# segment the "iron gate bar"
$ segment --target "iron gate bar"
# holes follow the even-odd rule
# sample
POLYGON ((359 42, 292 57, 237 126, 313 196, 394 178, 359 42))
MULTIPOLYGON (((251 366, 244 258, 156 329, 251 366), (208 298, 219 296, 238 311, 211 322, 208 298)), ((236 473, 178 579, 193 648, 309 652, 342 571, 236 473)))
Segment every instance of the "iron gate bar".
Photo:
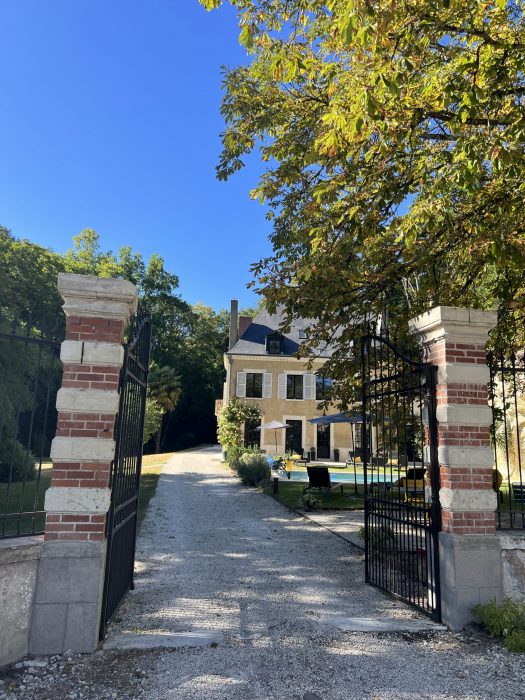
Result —
POLYGON ((438 533, 440 529, 438 440, 436 413, 436 366, 407 357, 389 339, 373 334, 362 337, 361 354, 362 380, 362 414, 371 416, 370 427, 367 422, 362 424, 362 443, 371 447, 362 454, 365 485, 365 576, 368 583, 382 588, 422 610, 437 620, 441 619, 438 533), (428 412, 428 456, 431 490, 430 505, 420 505, 416 482, 423 482, 416 474, 425 470, 425 443, 423 411, 425 405, 428 412), (418 431, 422 460, 417 460, 418 431), (412 469, 412 487, 408 473, 412 469), (415 416, 415 405, 420 411, 415 416))
POLYGON ((134 588, 133 580, 141 469, 146 396, 151 336, 151 321, 145 313, 134 318, 130 326, 129 341, 125 346, 124 361, 120 377, 120 394, 119 407, 115 429, 116 448, 110 477, 111 503, 106 525, 107 543, 107 554, 101 622, 99 635, 102 640, 107 626, 127 591, 134 588))
POLYGON ((497 494, 497 528, 502 529, 525 529, 525 482, 522 471, 525 466, 520 432, 525 427, 518 404, 518 395, 525 403, 525 355, 519 359, 514 353, 506 355, 502 352, 497 355, 490 352, 487 356, 487 362, 490 370, 489 395, 493 416, 491 434, 494 456, 493 486, 497 494))

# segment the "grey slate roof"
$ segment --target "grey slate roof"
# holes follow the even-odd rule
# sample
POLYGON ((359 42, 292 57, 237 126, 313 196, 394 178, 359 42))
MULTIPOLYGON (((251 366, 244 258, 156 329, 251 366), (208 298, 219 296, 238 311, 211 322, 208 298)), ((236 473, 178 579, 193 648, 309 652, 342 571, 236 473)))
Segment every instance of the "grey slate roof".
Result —
MULTIPOLYGON (((283 319, 280 313, 270 314, 265 310, 261 310, 254 318, 250 325, 232 348, 226 353, 232 355, 256 355, 267 356, 266 347, 266 336, 278 330, 283 319)), ((309 319, 296 318, 293 323, 289 332, 283 335, 284 339, 282 356, 292 356, 296 354, 300 346, 306 340, 299 337, 299 332, 306 330, 313 320, 309 319)), ((318 349, 316 355, 323 357, 329 357, 332 353, 330 348, 326 347, 320 353, 318 349)))

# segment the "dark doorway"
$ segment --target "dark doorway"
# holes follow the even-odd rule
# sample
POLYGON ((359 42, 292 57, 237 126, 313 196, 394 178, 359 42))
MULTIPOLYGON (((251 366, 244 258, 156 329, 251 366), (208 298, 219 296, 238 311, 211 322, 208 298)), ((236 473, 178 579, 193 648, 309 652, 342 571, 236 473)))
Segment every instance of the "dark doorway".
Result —
POLYGON ((259 421, 246 421, 244 427, 244 447, 260 447, 260 443, 261 431, 256 429, 259 427, 260 423, 259 421))
POLYGON ((302 455, 303 448, 302 441, 302 420, 286 420, 286 422, 289 426, 286 430, 286 451, 300 454, 302 455))
POLYGON ((330 424, 317 424, 317 459, 330 459, 330 424))

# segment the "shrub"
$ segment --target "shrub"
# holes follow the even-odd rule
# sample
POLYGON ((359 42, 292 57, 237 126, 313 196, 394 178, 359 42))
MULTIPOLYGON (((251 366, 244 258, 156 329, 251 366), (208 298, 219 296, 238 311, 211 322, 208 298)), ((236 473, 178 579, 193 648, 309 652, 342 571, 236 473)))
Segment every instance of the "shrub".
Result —
POLYGON ((258 421, 262 414, 260 408, 255 404, 246 404, 233 397, 229 402, 220 412, 218 418, 218 428, 217 433, 219 442, 228 453, 233 448, 243 448, 244 436, 243 426, 246 421, 258 421))
MULTIPOLYGON (((384 525, 372 526, 369 530, 369 546, 371 551, 383 554, 391 554, 397 552, 397 547, 396 536, 393 530, 389 527, 384 525)), ((363 526, 358 529, 358 537, 363 540, 365 539, 365 527, 363 526)))
POLYGON ((227 450, 226 455, 226 459, 228 463, 231 468, 236 470, 238 462, 244 453, 247 452, 247 448, 243 446, 230 446, 227 450))
POLYGON ((30 451, 26 453, 26 448, 18 441, 13 438, 5 436, 0 436, 0 482, 7 482, 9 479, 13 482, 34 479, 36 475, 35 457, 30 451))
POLYGON ((164 410, 155 399, 148 397, 146 400, 145 416, 144 423, 144 431, 143 444, 145 445, 159 430, 161 426, 164 410))
POLYGON ((322 508, 322 502, 320 499, 309 493, 303 495, 299 500, 297 506, 298 508, 310 511, 319 510, 322 508))
POLYGON ((235 446, 230 448, 227 453, 227 461, 230 467, 236 472, 241 459, 244 455, 261 455, 260 450, 256 447, 239 447, 235 446))
POLYGON ((504 639, 504 644, 508 651, 515 652, 525 652, 525 605, 506 598, 502 604, 498 605, 495 600, 485 604, 480 604, 474 607, 472 611, 492 637, 504 639))
POLYGON ((236 471, 243 484, 253 486, 257 486, 262 481, 271 477, 271 471, 266 456, 260 453, 255 453, 245 452, 239 459, 236 464, 236 471))

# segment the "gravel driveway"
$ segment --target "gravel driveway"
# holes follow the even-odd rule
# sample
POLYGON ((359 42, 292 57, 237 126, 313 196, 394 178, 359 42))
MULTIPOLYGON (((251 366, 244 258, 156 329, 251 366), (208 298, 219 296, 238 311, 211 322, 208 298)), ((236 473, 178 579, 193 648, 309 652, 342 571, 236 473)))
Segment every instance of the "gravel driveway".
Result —
POLYGON ((376 634, 342 632, 335 624, 339 616, 420 618, 411 608, 364 584, 363 555, 348 543, 255 490, 242 487, 220 463, 217 449, 177 453, 164 469, 138 539, 136 588, 127 598, 110 630, 110 639, 125 633, 149 632, 166 633, 206 630, 223 634, 220 644, 207 647, 138 651, 106 651, 68 661, 69 685, 61 679, 63 660, 46 672, 48 679, 34 695, 27 691, 13 696, 43 700, 62 698, 226 699, 335 700, 498 699, 525 698, 523 656, 509 654, 477 632, 461 635, 444 631, 376 634))
POLYGON ((217 450, 181 453, 172 458, 164 470, 139 538, 137 586, 121 610, 121 622, 114 625, 114 632, 137 631, 180 632, 199 629, 222 631, 225 641, 214 648, 189 649, 146 653, 154 661, 143 688, 145 698, 230 698, 234 699, 319 697, 328 699, 503 698, 524 698, 523 658, 508 654, 479 637, 440 632, 409 634, 369 634, 340 632, 333 623, 340 616, 377 616, 418 617, 413 610, 363 583, 364 569, 361 553, 330 532, 294 514, 269 497, 241 486, 220 464, 217 450))

